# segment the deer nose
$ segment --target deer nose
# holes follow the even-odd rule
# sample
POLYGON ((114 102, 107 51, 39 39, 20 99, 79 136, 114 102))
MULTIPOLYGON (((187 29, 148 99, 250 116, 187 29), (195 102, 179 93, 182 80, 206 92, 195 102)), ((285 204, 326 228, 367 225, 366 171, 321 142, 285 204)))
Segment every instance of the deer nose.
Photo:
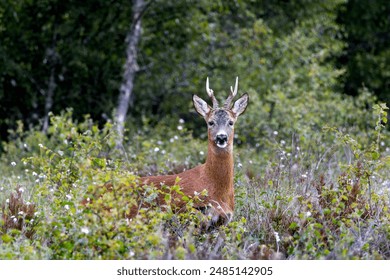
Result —
POLYGON ((216 138, 215 140, 216 144, 222 145, 226 143, 227 143, 228 138, 226 134, 217 134, 216 138))

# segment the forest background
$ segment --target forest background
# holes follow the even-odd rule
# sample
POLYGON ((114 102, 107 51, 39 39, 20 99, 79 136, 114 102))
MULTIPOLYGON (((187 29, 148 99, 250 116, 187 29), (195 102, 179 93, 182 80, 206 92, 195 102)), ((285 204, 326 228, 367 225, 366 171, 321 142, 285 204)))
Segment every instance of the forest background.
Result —
MULTIPOLYGON (((109 1, 1 0, 0 13, 0 210, 0 258, 200 258, 298 258, 390 258, 389 167, 390 143, 388 136, 386 105, 390 103, 390 4, 387 0, 275 1, 145 1, 109 1), (131 222, 123 218, 130 197, 121 186, 133 184, 138 175, 178 172, 195 166, 205 160, 207 131, 204 122, 196 113, 192 104, 192 94, 198 94, 206 100, 205 82, 207 75, 218 100, 226 97, 235 77, 239 76, 239 94, 248 92, 251 104, 237 124, 235 141, 236 205, 234 222, 210 232, 198 231, 199 216, 192 210, 181 214, 150 209, 131 222), (101 205, 86 207, 79 203, 107 181, 118 181, 116 195, 104 194, 102 204, 113 207, 116 219, 101 209, 101 205)), ((152 200, 156 191, 147 189, 144 195, 152 200)), ((171 196, 166 197, 169 210, 171 196)))

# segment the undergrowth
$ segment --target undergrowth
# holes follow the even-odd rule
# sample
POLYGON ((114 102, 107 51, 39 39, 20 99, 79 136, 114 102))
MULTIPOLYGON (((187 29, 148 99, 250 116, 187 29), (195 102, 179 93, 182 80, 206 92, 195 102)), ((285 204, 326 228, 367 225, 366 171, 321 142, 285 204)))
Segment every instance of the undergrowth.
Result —
POLYGON ((181 191, 179 186, 165 187, 159 191, 152 187, 138 187, 137 180, 140 175, 163 173, 176 173, 195 166, 204 161, 207 149, 205 141, 194 139, 181 120, 176 131, 166 130, 162 124, 151 131, 134 132, 121 151, 115 149, 116 142, 113 124, 109 122, 100 128, 87 116, 82 123, 73 122, 71 109, 59 116, 52 116, 48 136, 33 130, 26 130, 21 126, 10 134, 12 141, 3 144, 5 151, 1 158, 0 199, 0 259, 285 259, 390 259, 390 223, 389 196, 390 178, 388 172, 390 165, 388 134, 384 127, 387 121, 386 104, 374 105, 374 112, 377 120, 370 132, 369 141, 363 142, 339 128, 325 126, 322 132, 313 133, 312 138, 304 142, 298 134, 291 135, 291 141, 280 139, 276 131, 270 134, 261 146, 241 146, 235 149, 235 194, 236 206, 234 220, 226 225, 207 230, 201 227, 206 218, 191 206, 198 197, 184 197, 187 203, 186 209, 175 209, 173 202, 181 191), (138 216, 128 218, 140 198, 148 206, 137 208, 138 216), (157 203, 155 197, 164 196, 164 203, 157 203))

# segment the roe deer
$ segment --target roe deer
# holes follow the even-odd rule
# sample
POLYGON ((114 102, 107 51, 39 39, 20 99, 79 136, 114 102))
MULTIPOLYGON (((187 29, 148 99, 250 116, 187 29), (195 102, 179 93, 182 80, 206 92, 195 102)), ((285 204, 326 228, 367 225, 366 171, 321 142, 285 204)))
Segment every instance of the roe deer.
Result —
MULTIPOLYGON (((248 104, 249 97, 246 93, 235 102, 233 106, 231 104, 237 92, 238 86, 238 78, 237 76, 234 88, 232 87, 229 95, 221 108, 214 95, 213 90, 209 88, 209 81, 207 77, 206 82, 206 90, 212 101, 212 108, 202 99, 196 95, 193 95, 193 101, 195 109, 206 121, 208 128, 208 151, 207 158, 205 163, 196 167, 174 175, 153 176, 143 177, 140 178, 142 185, 153 185, 158 188, 162 185, 172 186, 177 183, 185 195, 191 197, 195 194, 202 192, 205 188, 208 194, 202 202, 193 207, 204 210, 211 216, 212 224, 228 223, 232 218, 234 209, 233 164, 233 152, 234 124, 236 123, 238 116, 244 112, 248 104)), ((180 200, 176 206, 180 208, 184 206, 185 202, 180 200)))

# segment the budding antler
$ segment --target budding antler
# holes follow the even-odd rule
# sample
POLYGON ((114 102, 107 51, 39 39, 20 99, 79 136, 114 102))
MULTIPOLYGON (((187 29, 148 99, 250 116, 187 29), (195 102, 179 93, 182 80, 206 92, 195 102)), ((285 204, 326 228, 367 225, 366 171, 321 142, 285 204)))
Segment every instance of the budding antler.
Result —
POLYGON ((238 77, 236 77, 236 83, 235 81, 234 91, 232 86, 230 87, 231 91, 229 95, 224 104, 224 108, 229 109, 230 109, 231 105, 231 103, 237 93, 238 87, 238 77))
POLYGON ((217 109, 219 106, 218 102, 215 97, 214 94, 213 90, 209 88, 209 80, 207 76, 206 83, 206 91, 210 98, 211 98, 213 106, 213 109, 217 109))

